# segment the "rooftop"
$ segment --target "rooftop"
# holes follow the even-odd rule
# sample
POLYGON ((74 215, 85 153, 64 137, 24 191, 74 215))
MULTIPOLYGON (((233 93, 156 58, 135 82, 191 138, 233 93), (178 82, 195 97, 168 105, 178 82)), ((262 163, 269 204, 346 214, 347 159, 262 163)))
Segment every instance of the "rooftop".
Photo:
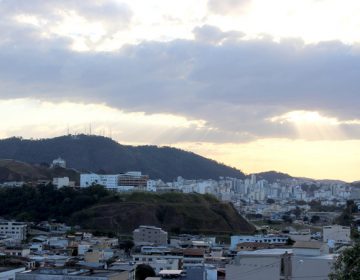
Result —
POLYGON ((261 256, 278 256, 282 255, 286 253, 290 254, 294 253, 292 249, 263 249, 265 250, 247 251, 241 251, 236 254, 240 256, 242 255, 261 256))
POLYGON ((319 249, 321 248, 323 244, 321 242, 311 241, 297 241, 293 246, 293 248, 298 248, 315 249, 319 249))

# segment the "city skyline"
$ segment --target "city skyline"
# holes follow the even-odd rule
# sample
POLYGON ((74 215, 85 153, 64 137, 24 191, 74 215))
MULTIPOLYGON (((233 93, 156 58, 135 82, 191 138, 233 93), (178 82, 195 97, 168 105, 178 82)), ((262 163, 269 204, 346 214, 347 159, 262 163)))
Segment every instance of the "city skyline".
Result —
POLYGON ((188 150, 238 168, 247 173, 274 170, 288 173, 294 176, 351 181, 359 180, 360 150, 359 80, 360 72, 359 35, 356 31, 360 23, 360 4, 356 1, 318 0, 294 1, 229 0, 173 1, 107 0, 85 1, 44 1, 2 0, 0 4, 0 119, 0 138, 15 136, 40 138, 64 135, 68 126, 73 133, 87 131, 91 122, 94 134, 106 131, 115 140, 123 144, 143 145, 148 144, 172 146, 188 150))

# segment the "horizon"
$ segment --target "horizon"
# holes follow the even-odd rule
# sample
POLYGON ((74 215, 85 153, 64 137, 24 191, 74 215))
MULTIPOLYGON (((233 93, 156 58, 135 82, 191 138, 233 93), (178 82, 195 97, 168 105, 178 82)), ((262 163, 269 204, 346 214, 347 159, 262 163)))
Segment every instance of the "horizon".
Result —
MULTIPOLYGON (((305 179, 321 181, 327 181, 325 180, 334 181, 341 181, 349 184, 354 183, 360 182, 360 179, 352 181, 347 181, 336 178, 317 178, 301 176, 298 176, 284 172, 280 170, 266 170, 258 172, 248 173, 243 170, 243 169, 229 165, 223 162, 218 161, 216 159, 205 156, 207 155, 202 155, 195 153, 196 154, 208 159, 217 161, 220 164, 223 164, 231 168, 234 168, 242 172, 245 176, 256 175, 262 173, 273 172, 288 175, 293 178, 301 179, 305 179)), ((44 138, 25 138, 21 136, 12 136, 5 138, 0 138, 0 141, 15 138, 27 141, 32 141, 47 140, 56 138, 67 137, 79 136, 96 137, 102 137, 113 141, 120 145, 126 145, 116 140, 111 138, 110 136, 92 134, 80 133, 78 134, 67 134, 44 138)), ((135 147, 148 146, 154 146, 158 148, 167 147, 180 149, 187 152, 192 152, 192 151, 179 148, 165 145, 152 145, 141 144, 137 145, 130 145, 135 147)), ((5 160, 12 160, 22 162, 22 161, 14 159, 2 159, 5 160)), ((63 159, 66 160, 66 158, 63 159)), ((178 175, 181 176, 181 174, 178 175)))
POLYGON ((297 177, 320 178, 333 178, 349 182, 360 180, 360 94, 360 55, 358 27, 360 23, 360 1, 318 0, 291 1, 285 0, 220 0, 178 1, 108 0, 80 1, 0 0, 0 138, 20 135, 26 138, 47 138, 70 132, 91 131, 96 134, 107 134, 117 141, 127 145, 147 145, 169 146, 191 151, 250 173, 277 170, 297 177))

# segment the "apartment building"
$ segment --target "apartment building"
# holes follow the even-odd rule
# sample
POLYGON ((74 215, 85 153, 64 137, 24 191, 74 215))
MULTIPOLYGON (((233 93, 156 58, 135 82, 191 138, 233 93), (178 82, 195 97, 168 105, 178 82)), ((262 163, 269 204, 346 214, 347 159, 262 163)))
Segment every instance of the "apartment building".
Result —
POLYGON ((141 225, 139 228, 134 230, 133 233, 133 237, 135 245, 144 245, 148 244, 161 245, 166 245, 168 242, 168 233, 160 228, 152 226, 141 225))
POLYGON ((108 189, 119 191, 140 190, 146 190, 147 186, 147 182, 149 178, 147 175, 142 175, 142 172, 133 171, 127 172, 123 174, 109 174, 105 175, 92 173, 86 174, 80 174, 80 187, 88 187, 92 185, 101 185, 108 189))
POLYGON ((24 223, 17 222, 11 221, 1 221, 0 224, 0 235, 6 236, 19 241, 22 241, 26 239, 27 231, 27 225, 24 223))

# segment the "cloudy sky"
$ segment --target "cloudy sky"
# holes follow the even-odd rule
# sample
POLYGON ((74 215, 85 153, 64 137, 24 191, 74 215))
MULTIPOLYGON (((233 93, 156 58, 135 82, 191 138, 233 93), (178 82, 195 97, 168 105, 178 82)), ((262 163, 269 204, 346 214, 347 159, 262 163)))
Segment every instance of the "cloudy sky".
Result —
POLYGON ((360 180, 360 0, 153 0, 0 0, 0 137, 18 136, 38 138, 58 136, 67 133, 88 133, 91 125, 93 133, 109 136, 123 144, 151 144, 173 146, 189 150, 241 169, 246 173, 270 170, 287 172, 293 175, 317 178, 336 178, 348 181, 360 180))

